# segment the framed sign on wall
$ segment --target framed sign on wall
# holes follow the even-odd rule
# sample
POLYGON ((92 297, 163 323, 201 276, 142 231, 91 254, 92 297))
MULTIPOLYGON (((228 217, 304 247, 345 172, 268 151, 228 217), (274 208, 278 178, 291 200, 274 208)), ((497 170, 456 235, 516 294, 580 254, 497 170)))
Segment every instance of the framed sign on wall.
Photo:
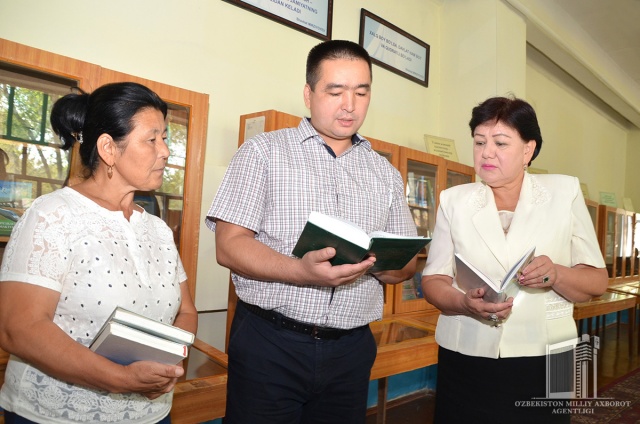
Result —
POLYGON ((275 1, 269 0, 223 0, 268 18, 305 33, 324 40, 331 40, 333 0, 279 0, 275 1))
POLYGON ((411 35, 394 25, 364 9, 361 9, 359 44, 365 48, 371 57, 373 62, 382 67, 426 87, 428 86, 430 45, 411 35))

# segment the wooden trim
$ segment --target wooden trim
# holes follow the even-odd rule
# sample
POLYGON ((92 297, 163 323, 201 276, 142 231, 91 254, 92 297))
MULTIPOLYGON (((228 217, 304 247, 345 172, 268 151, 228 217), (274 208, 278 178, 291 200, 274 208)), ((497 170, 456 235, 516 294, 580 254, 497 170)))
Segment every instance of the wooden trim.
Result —
MULTIPOLYGON (((102 85, 113 82, 130 81, 138 82, 150 88, 168 102, 187 107, 190 112, 188 135, 182 221, 180 244, 180 253, 183 264, 189 278, 188 283, 192 298, 195 298, 201 203, 208 116, 208 95, 194 92, 154 81, 107 69, 94 64, 70 58, 17 43, 0 38, 0 60, 5 62, 78 81, 78 86, 83 90, 89 92, 102 85)), ((81 162, 78 153, 78 146, 74 146, 71 156, 69 185, 73 185, 83 179, 81 162)))
MULTIPOLYGON (((5 39, 0 39, 0 61, 41 72, 58 76, 77 81, 79 89, 90 92, 100 85, 99 81, 102 68, 96 65, 13 42, 5 39)), ((72 185, 79 182, 83 179, 81 161, 78 152, 79 145, 75 145, 71 152, 69 168, 69 184, 72 185)))
POLYGON ((173 424, 189 424, 205 422, 218 418, 224 417, 226 405, 226 394, 227 374, 226 370, 228 363, 227 355, 208 345, 197 338, 190 350, 198 349, 211 360, 224 368, 224 372, 178 382, 175 387, 171 412, 171 419, 173 424))
POLYGON ((95 87, 99 86, 100 73, 102 68, 97 65, 67 57, 17 43, 4 39, 0 39, 0 60, 12 64, 33 69, 42 72, 56 75, 77 81, 80 88, 86 91, 92 91, 95 87))
POLYGON ((296 127, 298 126, 302 118, 294 115, 288 114, 274 110, 267 110, 243 115, 240 118, 238 147, 242 145, 245 139, 246 122, 247 120, 259 117, 264 117, 264 125, 263 132, 268 132, 280 129, 296 127))

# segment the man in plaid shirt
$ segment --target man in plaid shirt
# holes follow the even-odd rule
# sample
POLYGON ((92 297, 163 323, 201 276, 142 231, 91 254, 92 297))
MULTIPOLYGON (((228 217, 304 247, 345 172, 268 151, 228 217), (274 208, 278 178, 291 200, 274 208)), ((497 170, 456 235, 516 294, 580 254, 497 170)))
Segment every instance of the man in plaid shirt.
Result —
POLYGON ((397 170, 357 133, 365 118, 371 97, 371 59, 364 48, 350 41, 332 40, 316 45, 308 55, 304 99, 312 117, 301 120, 300 126, 261 134, 246 141, 234 156, 207 216, 206 225, 216 233, 217 262, 230 269, 239 300, 230 333, 226 423, 284 423, 364 423, 370 371, 376 355, 376 344, 367 323, 382 318, 383 283, 394 284, 410 278, 415 271, 416 258, 400 270, 368 273, 376 258, 368 258, 357 264, 332 266, 329 261, 335 254, 333 247, 311 251, 298 260, 291 253, 311 211, 346 218, 368 232, 379 230, 407 236, 416 236, 416 229, 406 203, 402 178, 397 170))

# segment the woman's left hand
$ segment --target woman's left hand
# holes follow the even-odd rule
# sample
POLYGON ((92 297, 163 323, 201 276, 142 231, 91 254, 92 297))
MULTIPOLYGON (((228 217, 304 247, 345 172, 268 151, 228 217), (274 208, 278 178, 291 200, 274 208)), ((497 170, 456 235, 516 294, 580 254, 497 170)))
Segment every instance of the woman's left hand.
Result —
POLYGON ((523 286, 533 288, 551 288, 557 280, 558 276, 557 270, 555 265, 548 256, 542 255, 534 258, 524 269, 518 279, 518 282, 523 286))

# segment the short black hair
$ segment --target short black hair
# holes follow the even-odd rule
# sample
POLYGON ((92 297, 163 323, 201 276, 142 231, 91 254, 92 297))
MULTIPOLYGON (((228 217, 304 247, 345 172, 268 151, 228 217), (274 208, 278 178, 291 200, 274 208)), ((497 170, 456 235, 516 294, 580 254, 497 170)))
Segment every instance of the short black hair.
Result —
POLYGON ((130 82, 122 82, 103 85, 90 94, 84 92, 68 94, 62 97, 55 102, 52 108, 50 120, 53 131, 60 137, 63 143, 62 148, 66 150, 72 147, 75 142, 82 140, 79 151, 82 162, 90 176, 97 169, 99 161, 96 145, 99 136, 106 133, 110 135, 118 145, 133 129, 133 117, 140 111, 150 108, 160 111, 166 119, 168 106, 156 93, 141 84, 130 82))
POLYGON ((524 141, 534 140, 536 144, 532 157, 528 165, 537 157, 541 149, 543 140, 535 111, 533 107, 527 102, 521 99, 516 98, 498 97, 493 97, 486 100, 473 108, 472 115, 469 125, 473 137, 476 127, 488 122, 501 122, 516 130, 524 141))
POLYGON ((358 60, 364 60, 368 65, 371 77, 372 79, 372 64, 371 59, 367 51, 361 46, 354 42, 346 40, 328 40, 313 47, 308 54, 306 65, 306 82, 310 87, 313 92, 315 86, 320 79, 320 66, 322 61, 327 60, 343 59, 358 60))

